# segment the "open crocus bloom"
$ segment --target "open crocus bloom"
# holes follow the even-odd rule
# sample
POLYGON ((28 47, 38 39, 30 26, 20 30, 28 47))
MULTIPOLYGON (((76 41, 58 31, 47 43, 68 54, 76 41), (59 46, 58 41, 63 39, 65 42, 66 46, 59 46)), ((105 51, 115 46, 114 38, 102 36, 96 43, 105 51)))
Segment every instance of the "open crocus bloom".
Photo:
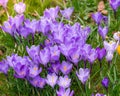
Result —
POLYGON ((77 71, 76 73, 80 81, 84 84, 85 84, 88 79, 90 74, 90 71, 87 67, 86 69, 80 68, 78 73, 77 71))
POLYGON ((55 73, 51 73, 53 74, 48 74, 47 76, 46 83, 52 87, 53 89, 55 85, 56 85, 58 77, 55 73))

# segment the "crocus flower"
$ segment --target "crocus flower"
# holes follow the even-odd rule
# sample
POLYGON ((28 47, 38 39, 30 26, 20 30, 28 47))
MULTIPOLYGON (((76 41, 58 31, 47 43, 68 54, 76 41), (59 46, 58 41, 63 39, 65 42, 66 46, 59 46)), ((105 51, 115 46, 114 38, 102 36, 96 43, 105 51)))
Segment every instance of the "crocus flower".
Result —
POLYGON ((99 26, 98 29, 98 31, 103 40, 105 39, 108 32, 108 27, 101 28, 103 27, 99 26))
POLYGON ((98 55, 96 50, 95 49, 91 49, 87 57, 88 57, 88 60, 92 65, 93 63, 97 58, 97 54, 98 55))
POLYGON ((103 18, 103 15, 99 12, 95 12, 97 13, 92 14, 92 17, 96 23, 97 24, 99 25, 101 22, 103 18))
POLYGON ((31 65, 29 68, 29 76, 33 78, 40 74, 42 70, 42 68, 39 68, 38 65, 31 65))
POLYGON ((2 27, 2 30, 8 33, 13 36, 14 36, 14 34, 16 30, 15 24, 12 20, 12 17, 9 17, 8 21, 5 21, 2 27))
POLYGON ((7 74, 8 70, 9 70, 9 66, 7 61, 5 60, 4 60, 0 62, 0 72, 4 72, 2 73, 7 74))
POLYGON ((39 64, 40 61, 39 58, 40 46, 38 46, 32 45, 31 48, 28 48, 28 45, 26 48, 28 55, 32 58, 33 62, 36 62, 34 63, 39 64))
POLYGON ((61 87, 57 92, 57 96, 73 96, 74 95, 74 91, 72 90, 70 93, 70 88, 66 89, 61 87))
POLYGON ((104 77, 101 83, 103 86, 103 87, 108 88, 109 82, 109 81, 108 77, 104 77))
POLYGON ((97 56, 99 57, 97 57, 100 62, 106 54, 106 52, 105 48, 100 49, 98 46, 96 49, 98 55, 97 56))
POLYGON ((112 61, 113 57, 113 53, 110 51, 108 51, 106 56, 106 60, 109 62, 112 61))
POLYGON ((68 62, 64 61, 63 61, 60 67, 61 72, 64 74, 69 74, 71 72, 72 68, 72 64, 68 62))
POLYGON ((0 0, 0 5, 1 5, 5 8, 6 8, 8 1, 9 0, 0 0))
POLYGON ((40 77, 41 76, 37 76, 31 80, 29 80, 31 84, 35 87, 44 88, 45 84, 46 84, 45 79, 40 77))
POLYGON ((25 78, 27 76, 28 72, 28 66, 24 65, 20 64, 22 63, 17 63, 15 67, 14 65, 14 69, 15 73, 14 76, 17 78, 25 78))
POLYGON ((81 84, 85 84, 88 79, 90 74, 90 71, 87 67, 86 69, 80 68, 78 73, 77 71, 76 74, 81 82, 83 83, 81 84))
POLYGON ((113 53, 115 51, 116 47, 116 42, 112 41, 109 42, 105 41, 104 42, 104 47, 108 53, 108 51, 109 51, 113 53))
POLYGON ((56 84, 58 79, 58 76, 54 73, 50 74, 48 74, 46 79, 46 83, 52 87, 53 89, 56 84))
POLYGON ((60 50, 59 50, 57 45, 56 45, 52 47, 50 47, 50 53, 51 57, 50 55, 51 59, 52 60, 56 60, 54 61, 59 60, 60 54, 60 50))
POLYGON ((72 79, 68 79, 70 78, 66 75, 64 77, 60 76, 58 81, 58 85, 63 88, 68 88, 70 86, 71 80, 72 79))
POLYGON ((23 2, 19 2, 19 3, 14 5, 14 10, 19 14, 23 14, 26 8, 26 6, 23 2))
POLYGON ((70 19, 70 17, 72 14, 74 10, 74 8, 72 7, 68 8, 67 8, 63 10, 60 10, 61 13, 63 17, 67 18, 65 19, 70 19))
POLYGON ((59 62, 52 63, 52 64, 51 68, 52 66, 52 71, 57 74, 58 74, 59 71, 61 66, 60 63, 61 62, 59 62))
POLYGON ((50 51, 48 47, 46 47, 40 51, 40 63, 44 65, 45 65, 49 62, 50 58, 50 51))
POLYGON ((120 40, 120 32, 116 32, 115 34, 114 32, 113 38, 118 41, 120 40))
POLYGON ((120 0, 109 0, 110 5, 114 11, 116 11, 120 5, 120 0))
POLYGON ((46 9, 44 12, 44 17, 48 18, 49 19, 55 20, 56 17, 58 17, 59 7, 58 6, 54 8, 46 9), (52 14, 51 15, 51 13, 52 13, 52 14))

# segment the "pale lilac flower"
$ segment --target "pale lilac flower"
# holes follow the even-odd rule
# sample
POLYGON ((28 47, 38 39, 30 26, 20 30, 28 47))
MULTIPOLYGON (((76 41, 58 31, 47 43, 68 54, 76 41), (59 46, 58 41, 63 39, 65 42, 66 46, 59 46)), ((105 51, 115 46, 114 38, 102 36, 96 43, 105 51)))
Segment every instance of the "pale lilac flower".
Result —
POLYGON ((72 14, 74 10, 74 8, 72 7, 68 8, 67 8, 63 10, 60 10, 61 13, 63 17, 67 18, 65 19, 70 19, 70 17, 72 14))
POLYGON ((119 31, 115 33, 114 32, 113 38, 118 41, 120 40, 120 32, 119 31))
POLYGON ((9 0, 0 0, 0 5, 1 5, 5 8, 6 8, 8 1, 9 0))
POLYGON ((54 73, 50 74, 48 74, 46 79, 46 83, 52 87, 53 89, 56 84, 58 79, 58 76, 54 73))
POLYGON ((60 67, 60 69, 63 74, 69 74, 71 72, 72 68, 73 65, 70 63, 69 62, 63 61, 60 67))
POLYGON ((114 52, 116 48, 116 42, 112 41, 109 42, 105 41, 104 42, 104 47, 108 53, 108 51, 109 51, 113 53, 114 53, 114 52))
POLYGON ((109 62, 112 61, 113 57, 113 53, 110 51, 108 51, 106 56, 106 60, 109 62))
POLYGON ((78 73, 77 71, 76 73, 80 81, 84 84, 85 84, 88 79, 90 75, 90 71, 87 67, 86 69, 80 68, 78 73))
POLYGON ((69 79, 69 78, 66 74, 64 77, 60 76, 58 81, 58 85, 63 88, 67 88, 70 87, 71 79, 69 79))
POLYGON ((70 88, 66 89, 61 87, 61 89, 60 87, 58 91, 57 92, 57 96, 73 96, 74 95, 74 91, 72 90, 70 93, 70 88))
POLYGON ((14 5, 14 10, 19 14, 23 14, 26 8, 26 5, 22 2, 20 2, 14 5))

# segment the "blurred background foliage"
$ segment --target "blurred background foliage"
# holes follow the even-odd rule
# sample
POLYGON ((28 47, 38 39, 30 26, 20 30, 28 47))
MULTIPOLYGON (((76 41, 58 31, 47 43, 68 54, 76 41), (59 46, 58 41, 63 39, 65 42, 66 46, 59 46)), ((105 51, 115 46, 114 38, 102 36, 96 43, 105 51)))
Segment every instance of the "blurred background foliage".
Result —
MULTIPOLYGON (((62 10, 63 9, 69 7, 74 7, 74 12, 71 18, 72 24, 76 23, 74 22, 78 22, 83 26, 90 26, 91 28, 91 33, 87 41, 87 43, 91 44, 94 48, 98 46, 103 47, 102 41, 102 37, 98 37, 97 27, 91 18, 91 13, 96 12, 97 12, 98 7, 98 3, 102 0, 9 0, 7 8, 7 10, 10 16, 15 16, 16 14, 14 11, 14 4, 20 2, 20 1, 24 1, 26 5, 25 17, 31 19, 39 19, 41 15, 42 16, 45 9, 51 7, 60 6, 62 10)), ((13 72, 9 72, 11 73, 7 76, 6 76, 2 74, 0 76, 0 96, 53 96, 54 90, 53 90, 48 86, 46 86, 44 90, 34 88, 24 80, 16 79, 13 76, 13 72), (41 94, 39 93, 44 92, 41 94)), ((93 85, 92 90, 94 90, 94 92, 98 92, 105 93, 105 90, 102 89, 101 83, 102 77, 106 76, 107 75, 110 79, 109 93, 112 94, 109 96, 117 96, 120 92, 120 69, 119 71, 120 65, 120 57, 116 52, 114 57, 115 61, 111 68, 108 72, 106 72, 107 68, 107 63, 104 59, 102 62, 103 66, 104 66, 102 70, 102 75, 100 75, 100 71, 97 60, 96 62, 95 62, 91 79, 89 80, 93 82, 91 85, 93 85), (97 78, 101 77, 100 78, 100 79, 97 78)), ((21 43, 18 43, 17 49, 14 39, 10 36, 11 35, 4 33, 1 29, 0 32, 0 60, 1 60, 14 52, 24 55, 25 54, 24 49, 21 43), (16 47, 17 51, 15 49, 16 47)), ((109 29, 108 36, 111 38, 113 35, 113 33, 120 30, 120 7, 117 11, 117 17, 115 20, 113 13, 113 12, 109 5, 108 0, 103 0, 105 3, 105 8, 108 12, 107 17, 108 15, 109 25, 109 29)), ((81 95, 80 95, 82 90, 79 90, 83 87, 77 83, 76 82, 80 81, 76 78, 75 74, 71 74, 72 79, 73 77, 72 86, 73 84, 72 89, 75 90, 76 95, 74 96, 83 96, 81 95)), ((0 9, 0 25, 2 25, 4 21, 8 19, 6 11, 1 6, 0 9)), ((41 34, 41 36, 36 35, 37 38, 40 38, 35 40, 36 45, 43 41, 44 39, 41 34)), ((87 92, 90 93, 92 91, 87 88, 87 92)), ((25 45, 28 45, 24 40, 25 45)), ((84 95, 87 96, 91 96, 89 95, 84 95)), ((82 67, 81 65, 80 63, 80 67, 82 67)))

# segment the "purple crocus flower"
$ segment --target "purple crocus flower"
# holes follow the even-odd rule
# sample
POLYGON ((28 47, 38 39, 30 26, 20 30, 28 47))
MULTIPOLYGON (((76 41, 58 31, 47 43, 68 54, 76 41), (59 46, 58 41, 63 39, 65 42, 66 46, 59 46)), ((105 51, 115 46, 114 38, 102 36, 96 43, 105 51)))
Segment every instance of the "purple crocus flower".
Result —
POLYGON ((116 11, 120 5, 120 0, 109 0, 110 5, 114 11, 115 13, 116 11))
POLYGON ((29 80, 31 84, 35 87, 44 88, 45 84, 46 84, 45 79, 40 77, 41 76, 37 76, 31 80, 29 80))
POLYGON ((39 58, 40 46, 38 46, 32 45, 31 48, 26 47, 27 52, 32 59, 34 63, 39 64, 40 61, 39 58))
POLYGON ((60 12, 64 18, 65 17, 66 19, 70 19, 70 17, 72 14, 74 10, 74 8, 72 7, 68 8, 67 8, 63 10, 60 10, 60 12))
POLYGON ((8 21, 5 21, 2 27, 2 30, 8 33, 13 36, 14 36, 14 33, 16 29, 15 23, 11 20, 13 20, 12 17, 9 17, 8 21))
POLYGON ((60 89, 59 87, 59 91, 55 92, 57 93, 57 96, 73 96, 74 95, 74 91, 72 90, 70 93, 70 88, 66 89, 61 87, 60 89))
POLYGON ((64 77, 60 76, 58 82, 57 82, 59 86, 63 88, 67 88, 70 87, 71 79, 69 79, 69 78, 66 74, 64 77))
POLYGON ((9 70, 9 66, 7 61, 5 60, 4 60, 0 62, 0 72, 4 72, 2 73, 7 74, 8 70, 9 70))
POLYGON ((56 84, 58 79, 58 76, 54 73, 50 74, 48 74, 46 79, 46 83, 52 87, 53 89, 56 84))
POLYGON ((17 78, 25 78, 27 76, 28 72, 28 66, 24 65, 20 63, 17 63, 15 67, 14 65, 14 69, 15 73, 14 76, 17 78))
POLYGON ((1 5, 5 8, 6 8, 8 1, 9 0, 0 0, 0 5, 1 5))
POLYGON ((48 18, 49 19, 55 20, 56 17, 58 17, 59 7, 58 6, 54 8, 46 9, 44 12, 44 17, 48 18), (52 14, 51 15, 51 13, 52 13, 52 14))
POLYGON ((38 65, 31 65, 29 68, 29 76, 33 78, 40 74, 42 70, 42 68, 39 68, 38 65))
POLYGON ((47 65, 48 61, 49 63, 50 57, 50 51, 48 47, 46 47, 40 51, 40 63, 44 65, 47 65))
POLYGON ((97 55, 98 55, 96 50, 95 49, 91 49, 87 57, 89 62, 92 64, 93 64, 93 62, 97 59, 97 55))
POLYGON ((105 39, 108 32, 108 27, 107 26, 103 28, 100 26, 98 27, 98 31, 103 40, 105 39))
POLYGON ((72 68, 73 65, 70 63, 69 62, 63 61, 60 67, 60 69, 63 74, 69 74, 71 72, 72 68))
POLYGON ((97 23, 95 24, 99 25, 100 24, 103 18, 103 15, 99 12, 97 12, 93 14, 92 15, 93 20, 97 23))
POLYGON ((97 56, 99 57, 97 57, 100 62, 106 54, 106 52, 105 48, 100 49, 98 46, 96 49, 98 55, 97 56))
POLYGON ((51 64, 53 65, 51 67, 53 72, 57 74, 58 74, 58 73, 60 69, 60 65, 61 67, 60 62, 56 62, 51 64))
POLYGON ((59 60, 60 54, 60 50, 59 50, 57 45, 54 45, 56 46, 50 47, 50 53, 51 57, 50 55, 51 58, 50 59, 55 61, 59 60))
POLYGON ((14 10, 17 12, 15 13, 22 14, 23 14, 26 8, 26 6, 23 2, 19 2, 19 3, 14 5, 14 10))
POLYGON ((85 84, 88 79, 90 75, 90 71, 87 67, 86 69, 80 68, 78 73, 77 71, 76 74, 81 82, 83 83, 81 84, 85 84))
POLYGON ((101 83, 103 86, 103 87, 108 88, 109 82, 109 81, 108 77, 104 77, 101 83))
POLYGON ((24 23, 26 28, 29 28, 30 32, 30 33, 35 34, 37 26, 37 22, 34 18, 31 22, 28 18, 24 23))

